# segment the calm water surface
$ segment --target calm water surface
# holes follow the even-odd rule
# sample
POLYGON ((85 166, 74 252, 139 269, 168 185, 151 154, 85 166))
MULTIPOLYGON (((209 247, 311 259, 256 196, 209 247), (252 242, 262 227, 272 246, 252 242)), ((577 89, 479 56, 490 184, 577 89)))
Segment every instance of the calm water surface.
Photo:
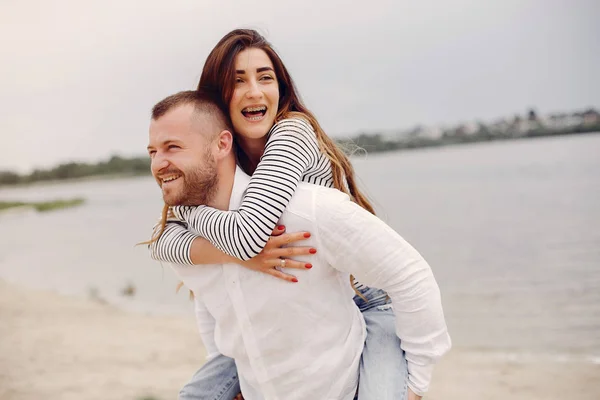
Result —
MULTIPOLYGON (((598 362, 600 353, 600 134, 469 145, 370 156, 355 159, 355 167, 380 216, 409 241, 429 260, 442 291, 445 312, 455 347, 523 354, 567 355, 598 362)), ((184 293, 174 294, 176 280, 168 266, 151 261, 144 246, 135 247, 135 243, 146 239, 161 210, 160 192, 150 177, 35 186, 0 190, 0 199, 32 200, 84 196, 88 202, 82 207, 42 214, 31 212, 13 212, 0 214, 0 278, 30 287, 45 288, 72 295, 89 296, 93 293, 109 302, 130 310, 152 313, 187 313, 192 319, 191 306, 184 293), (134 297, 122 296, 121 291, 130 282, 137 289, 134 297)))

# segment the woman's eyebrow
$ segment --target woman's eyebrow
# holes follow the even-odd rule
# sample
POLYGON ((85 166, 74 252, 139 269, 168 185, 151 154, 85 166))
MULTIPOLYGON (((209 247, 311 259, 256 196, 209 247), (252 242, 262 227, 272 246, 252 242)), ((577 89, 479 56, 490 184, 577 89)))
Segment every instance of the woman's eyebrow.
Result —
MULTIPOLYGON (((273 71, 274 73, 274 69, 270 67, 266 66, 265 67, 261 67, 256 69, 257 74, 258 73, 266 71, 273 71)), ((244 74, 247 72, 244 70, 236 70, 236 74, 244 74)))

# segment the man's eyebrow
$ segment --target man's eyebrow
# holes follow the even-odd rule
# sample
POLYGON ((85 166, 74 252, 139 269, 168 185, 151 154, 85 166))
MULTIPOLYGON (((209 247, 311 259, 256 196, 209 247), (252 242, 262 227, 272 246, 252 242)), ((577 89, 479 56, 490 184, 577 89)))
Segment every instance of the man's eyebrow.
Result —
MULTIPOLYGON (((158 143, 158 146, 166 146, 170 144, 179 144, 181 141, 177 139, 167 139, 160 143, 158 143)), ((148 145, 147 148, 147 150, 153 149, 156 147, 153 145, 148 145)))

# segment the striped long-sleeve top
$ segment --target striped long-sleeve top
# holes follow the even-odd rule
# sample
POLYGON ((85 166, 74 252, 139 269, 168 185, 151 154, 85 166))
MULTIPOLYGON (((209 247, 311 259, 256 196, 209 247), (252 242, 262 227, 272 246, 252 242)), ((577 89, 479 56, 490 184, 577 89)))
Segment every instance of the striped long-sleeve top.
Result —
POLYGON ((187 221, 188 227, 170 221, 160 238, 150 246, 151 254, 154 259, 180 264, 192 265, 190 253, 192 242, 198 236, 202 236, 223 252, 241 260, 251 259, 262 251, 284 210, 290 201, 300 181, 333 188, 333 178, 331 164, 327 156, 320 151, 315 132, 311 125, 303 119, 295 118, 280 121, 274 125, 269 133, 264 152, 248 186, 238 210, 224 211, 205 206, 178 206, 173 208, 173 212, 179 219, 187 221))

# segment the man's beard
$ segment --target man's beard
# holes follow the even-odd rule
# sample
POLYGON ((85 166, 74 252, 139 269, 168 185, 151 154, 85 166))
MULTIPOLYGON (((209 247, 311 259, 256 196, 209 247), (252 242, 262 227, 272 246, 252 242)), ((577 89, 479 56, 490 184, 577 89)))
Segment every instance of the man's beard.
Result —
POLYGON ((180 171, 183 176, 178 179, 182 179, 182 188, 173 193, 166 195, 163 191, 163 198, 166 204, 170 206, 181 205, 206 205, 212 200, 217 190, 218 182, 218 177, 216 163, 214 159, 210 156, 206 158, 206 166, 196 168, 185 171, 180 171))

